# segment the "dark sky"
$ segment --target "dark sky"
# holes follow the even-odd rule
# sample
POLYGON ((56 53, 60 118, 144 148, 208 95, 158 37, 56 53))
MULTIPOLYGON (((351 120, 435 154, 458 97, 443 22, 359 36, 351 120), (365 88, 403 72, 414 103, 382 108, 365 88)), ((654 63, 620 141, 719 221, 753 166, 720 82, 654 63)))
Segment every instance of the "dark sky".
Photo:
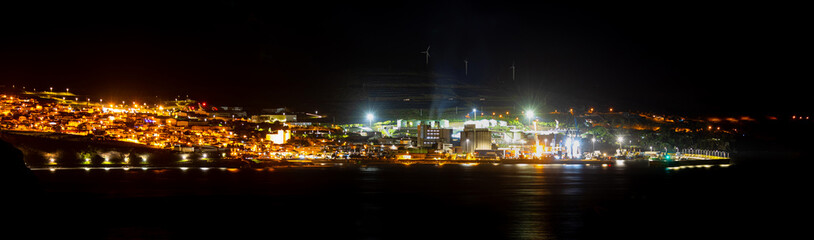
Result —
POLYGON ((188 2, 114 1, 107 2, 59 3, 34 2, 10 4, 0 7, 0 84, 57 89, 71 88, 76 92, 109 99, 186 95, 218 105, 318 108, 324 96, 355 72, 385 69, 415 71, 423 68, 423 50, 431 44, 431 66, 437 72, 457 74, 463 71, 463 59, 468 59, 474 84, 511 78, 508 68, 514 61, 522 88, 566 94, 644 110, 701 113, 810 112, 807 84, 812 77, 806 70, 811 63, 810 16, 802 6, 774 4, 732 4, 699 2, 641 3, 534 3, 503 1, 472 1, 340 2, 326 4, 315 1, 192 1, 188 2))

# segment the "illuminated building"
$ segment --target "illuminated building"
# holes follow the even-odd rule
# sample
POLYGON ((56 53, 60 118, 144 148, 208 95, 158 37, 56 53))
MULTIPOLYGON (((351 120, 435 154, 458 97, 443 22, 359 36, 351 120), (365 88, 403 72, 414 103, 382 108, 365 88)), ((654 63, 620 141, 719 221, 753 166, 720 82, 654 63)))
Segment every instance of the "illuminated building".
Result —
POLYGON ((268 122, 266 123, 281 122, 296 122, 297 120, 297 116, 295 115, 279 114, 275 114, 273 115, 255 115, 251 116, 251 121, 255 123, 268 122))
POLYGON ((461 132, 461 146, 464 153, 471 153, 477 150, 492 150, 491 133, 488 129, 484 128, 476 128, 476 125, 472 124, 467 124, 461 132))
POLYGON ((266 134, 266 139, 273 142, 275 144, 284 144, 291 138, 291 134, 289 130, 278 130, 276 134, 266 134))
POLYGON ((431 126, 426 124, 422 124, 418 126, 418 147, 428 148, 432 148, 441 149, 444 144, 450 144, 452 136, 452 129, 444 128, 434 128, 431 126))

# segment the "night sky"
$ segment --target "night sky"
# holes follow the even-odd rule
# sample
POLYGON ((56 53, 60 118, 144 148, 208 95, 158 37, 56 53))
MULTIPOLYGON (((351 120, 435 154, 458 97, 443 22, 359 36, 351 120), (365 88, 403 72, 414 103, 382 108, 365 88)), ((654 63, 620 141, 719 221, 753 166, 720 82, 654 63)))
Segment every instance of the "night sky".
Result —
POLYGON ((801 5, 747 5, 699 2, 641 3, 532 3, 503 1, 481 2, 458 1, 352 2, 323 3, 306 1, 193 1, 187 2, 113 1, 80 3, 20 3, 3 5, 0 9, 0 84, 42 89, 70 87, 74 92, 107 99, 172 98, 179 95, 223 105, 238 105, 252 107, 291 107, 306 111, 319 108, 330 92, 355 73, 380 70, 419 71, 425 66, 421 52, 430 44, 432 71, 460 75, 464 58, 470 61, 470 83, 477 84, 511 78, 510 65, 516 63, 519 89, 553 92, 644 111, 702 114, 810 113, 807 85, 812 76, 807 70, 811 64, 810 16, 801 5))

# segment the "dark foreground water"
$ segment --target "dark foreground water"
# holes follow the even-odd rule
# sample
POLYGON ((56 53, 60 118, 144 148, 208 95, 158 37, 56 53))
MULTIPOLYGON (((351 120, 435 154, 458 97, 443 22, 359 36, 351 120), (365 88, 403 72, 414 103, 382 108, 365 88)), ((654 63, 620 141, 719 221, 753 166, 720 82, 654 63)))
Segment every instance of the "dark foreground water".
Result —
POLYGON ((788 231, 769 224, 787 220, 789 212, 797 208, 781 204, 790 195, 773 181, 755 171, 744 171, 736 166, 723 168, 668 170, 617 166, 610 167, 575 165, 486 165, 475 166, 449 165, 440 166, 342 166, 315 168, 254 169, 188 168, 140 169, 34 169, 43 193, 24 205, 8 207, 22 214, 13 226, 33 238, 86 239, 451 239, 727 239, 768 234, 776 239, 788 231))

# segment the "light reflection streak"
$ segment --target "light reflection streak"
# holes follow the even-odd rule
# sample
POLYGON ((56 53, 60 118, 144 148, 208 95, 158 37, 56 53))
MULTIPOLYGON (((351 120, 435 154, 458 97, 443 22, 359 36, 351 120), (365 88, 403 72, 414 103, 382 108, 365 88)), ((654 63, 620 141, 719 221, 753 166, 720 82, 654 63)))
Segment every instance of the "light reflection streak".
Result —
POLYGON ((547 201, 551 200, 552 193, 549 189, 553 186, 546 176, 546 167, 542 164, 533 164, 533 168, 526 168, 527 164, 516 164, 521 169, 515 174, 509 175, 505 182, 508 183, 505 194, 508 198, 513 200, 510 204, 515 218, 511 227, 510 225, 512 238, 528 239, 535 239, 552 233, 550 216, 545 213, 548 205, 547 201))

